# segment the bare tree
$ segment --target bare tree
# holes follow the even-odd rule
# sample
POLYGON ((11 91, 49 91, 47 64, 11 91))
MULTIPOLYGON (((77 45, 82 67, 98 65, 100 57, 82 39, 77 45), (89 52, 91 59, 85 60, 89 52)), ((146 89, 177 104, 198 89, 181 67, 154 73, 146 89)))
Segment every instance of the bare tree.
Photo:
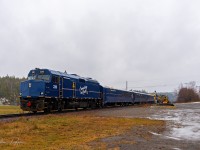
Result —
POLYGON ((200 101, 200 99, 195 87, 196 87, 196 83, 193 81, 189 83, 188 82, 187 87, 179 86, 181 87, 178 92, 177 101, 178 102, 189 102, 200 101))

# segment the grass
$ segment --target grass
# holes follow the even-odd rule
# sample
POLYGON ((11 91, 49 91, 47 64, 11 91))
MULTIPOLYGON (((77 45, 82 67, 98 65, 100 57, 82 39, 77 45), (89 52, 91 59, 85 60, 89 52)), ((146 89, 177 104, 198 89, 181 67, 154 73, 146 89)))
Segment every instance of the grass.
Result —
MULTIPOLYGON (((87 115, 73 115, 67 114, 65 115, 51 115, 29 118, 21 118, 17 120, 8 122, 0 122, 0 145, 1 149, 23 150, 30 149, 50 149, 55 150, 60 149, 93 149, 87 144, 90 142, 103 138, 107 137, 121 134, 131 129, 135 126, 159 126, 164 124, 163 121, 144 119, 115 118, 103 117, 98 117, 87 115)), ((105 148, 103 144, 103 149, 105 148)))
POLYGON ((20 108, 20 106, 9 106, 5 105, 7 106, 2 105, 1 107, 0 105, 0 115, 3 114, 16 114, 23 113, 23 112, 20 108))

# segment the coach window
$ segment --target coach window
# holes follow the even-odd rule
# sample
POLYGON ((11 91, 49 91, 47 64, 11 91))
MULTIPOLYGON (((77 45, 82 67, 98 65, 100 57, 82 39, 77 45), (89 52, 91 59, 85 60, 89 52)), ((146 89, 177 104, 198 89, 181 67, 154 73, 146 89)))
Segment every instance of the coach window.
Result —
POLYGON ((52 76, 52 82, 58 84, 59 81, 57 76, 52 76))

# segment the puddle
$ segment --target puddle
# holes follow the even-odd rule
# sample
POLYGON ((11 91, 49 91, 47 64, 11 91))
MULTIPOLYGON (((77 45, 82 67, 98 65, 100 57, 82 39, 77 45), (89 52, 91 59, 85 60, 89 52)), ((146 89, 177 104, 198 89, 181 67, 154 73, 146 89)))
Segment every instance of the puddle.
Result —
POLYGON ((153 135, 160 136, 164 138, 176 140, 181 140, 181 139, 174 137, 167 136, 160 134, 149 131, 149 133, 151 133, 153 135))
POLYGON ((159 114, 153 115, 150 117, 151 119, 166 120, 173 122, 171 123, 168 122, 168 125, 167 125, 170 130, 170 133, 166 133, 166 137, 175 139, 179 139, 179 140, 183 139, 195 141, 199 141, 200 139, 200 103, 191 103, 187 104, 177 104, 177 108, 172 110, 161 110, 157 113, 159 114))

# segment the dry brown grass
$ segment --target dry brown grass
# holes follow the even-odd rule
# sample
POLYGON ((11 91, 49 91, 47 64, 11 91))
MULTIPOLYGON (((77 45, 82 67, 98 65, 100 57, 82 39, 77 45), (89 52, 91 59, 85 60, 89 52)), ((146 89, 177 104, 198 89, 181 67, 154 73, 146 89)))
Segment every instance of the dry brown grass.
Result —
POLYGON ((151 106, 151 108, 160 109, 176 109, 176 106, 167 106, 169 105, 163 106, 165 105, 161 106, 157 105, 158 106, 151 106))
POLYGON ((16 114, 23 113, 23 112, 20 108, 20 106, 0 106, 0 115, 3 114, 16 114))
MULTIPOLYGON (((146 119, 139 119, 117 118, 112 118, 98 117, 87 115, 72 115, 69 114, 65 115, 49 115, 40 117, 28 118, 21 118, 15 121, 0 123, 0 145, 1 149, 11 149, 15 150, 30 149, 38 149, 36 150, 50 149, 54 150, 61 149, 92 149, 86 144, 89 142, 100 139, 106 137, 122 134, 135 126, 142 126, 140 125, 149 126, 159 126, 165 123, 162 121, 158 121, 146 119)), ((102 145, 100 149, 104 149, 106 145, 102 145)))

